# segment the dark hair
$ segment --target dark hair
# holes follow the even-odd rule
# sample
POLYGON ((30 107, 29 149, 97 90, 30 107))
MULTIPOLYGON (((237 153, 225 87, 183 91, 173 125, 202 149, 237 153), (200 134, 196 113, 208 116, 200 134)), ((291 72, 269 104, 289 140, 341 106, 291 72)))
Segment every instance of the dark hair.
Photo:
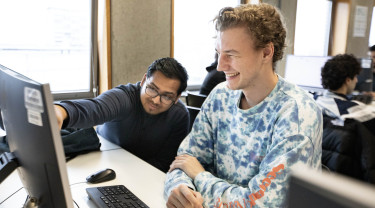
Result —
POLYGON ((322 82, 323 88, 331 90, 336 90, 340 88, 345 82, 347 77, 348 78, 352 79, 359 74, 361 70, 361 66, 359 62, 354 55, 350 54, 340 54, 335 56, 326 62, 321 71, 322 82))
POLYGON ((267 44, 272 43, 274 47, 273 62, 273 68, 275 71, 275 65, 277 61, 282 59, 285 47, 286 31, 283 21, 283 17, 277 8, 269 4, 263 3, 258 4, 248 4, 240 5, 234 8, 230 7, 226 7, 220 10, 219 14, 214 18, 215 27, 217 31, 224 31, 231 28, 238 27, 246 27, 250 36, 253 40, 256 49, 264 48, 267 44))
POLYGON ((370 47, 369 48, 370 51, 375 51, 375 45, 374 45, 370 47))
POLYGON ((151 77, 155 71, 159 71, 160 72, 165 76, 172 79, 176 79, 180 80, 180 86, 177 93, 178 95, 180 94, 186 89, 187 85, 188 75, 186 69, 176 60, 172 58, 166 57, 168 58, 161 58, 154 61, 148 68, 147 74, 147 78, 151 77))

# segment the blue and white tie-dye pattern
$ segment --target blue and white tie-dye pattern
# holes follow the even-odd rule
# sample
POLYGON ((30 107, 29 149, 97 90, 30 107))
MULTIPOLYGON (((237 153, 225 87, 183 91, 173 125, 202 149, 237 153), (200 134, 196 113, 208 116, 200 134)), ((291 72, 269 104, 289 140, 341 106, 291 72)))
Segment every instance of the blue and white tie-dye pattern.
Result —
POLYGON ((197 175, 193 182, 180 168, 167 174, 165 185, 165 193, 168 197, 171 190, 180 184, 185 184, 201 193, 205 201, 204 207, 223 207, 224 203, 236 207, 285 207, 284 200, 287 189, 287 174, 292 166, 304 164, 319 170, 321 165, 322 119, 322 113, 314 101, 306 92, 287 82, 279 75, 279 81, 270 94, 259 104, 247 110, 243 110, 238 107, 242 91, 228 89, 225 82, 216 87, 203 104, 202 109, 195 122, 192 130, 179 147, 178 154, 188 154, 196 157, 204 167, 206 171, 197 175))

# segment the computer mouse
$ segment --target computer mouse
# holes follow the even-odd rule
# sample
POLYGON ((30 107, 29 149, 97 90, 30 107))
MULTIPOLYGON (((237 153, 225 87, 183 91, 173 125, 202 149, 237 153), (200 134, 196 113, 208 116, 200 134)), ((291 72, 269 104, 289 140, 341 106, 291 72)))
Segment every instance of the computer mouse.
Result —
POLYGON ((99 170, 99 171, 94 173, 90 175, 86 178, 86 181, 90 183, 99 183, 108 181, 112 180, 116 178, 116 174, 114 170, 110 169, 106 168, 108 169, 99 170))

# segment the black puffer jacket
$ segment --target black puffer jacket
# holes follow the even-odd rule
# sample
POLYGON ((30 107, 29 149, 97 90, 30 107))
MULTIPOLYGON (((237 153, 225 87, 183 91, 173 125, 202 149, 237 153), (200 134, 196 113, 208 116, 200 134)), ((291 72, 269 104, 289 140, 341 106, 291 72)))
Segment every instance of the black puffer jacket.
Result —
POLYGON ((322 164, 327 166, 332 171, 374 184, 375 184, 375 136, 361 123, 357 121, 349 119, 345 121, 345 126, 337 126, 331 123, 332 118, 324 116, 324 124, 322 148, 323 148, 322 157, 322 164))

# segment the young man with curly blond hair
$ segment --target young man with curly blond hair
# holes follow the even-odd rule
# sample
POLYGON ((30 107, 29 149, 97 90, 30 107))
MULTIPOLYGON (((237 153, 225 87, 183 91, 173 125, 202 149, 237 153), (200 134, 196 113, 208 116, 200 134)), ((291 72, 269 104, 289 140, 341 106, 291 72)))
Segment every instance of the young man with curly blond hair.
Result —
POLYGON ((291 168, 300 164, 304 164, 316 169, 321 169, 322 114, 312 98, 303 90, 285 81, 282 77, 275 73, 276 62, 282 58, 285 45, 286 32, 279 12, 274 6, 262 3, 254 5, 241 5, 234 8, 223 8, 214 20, 217 32, 216 50, 219 56, 218 63, 218 70, 224 72, 226 76, 226 82, 218 85, 210 94, 203 105, 190 134, 185 138, 178 150, 178 155, 172 164, 165 183, 165 194, 168 199, 166 207, 280 207, 285 206, 285 197, 288 186, 287 181, 288 174, 291 168))

